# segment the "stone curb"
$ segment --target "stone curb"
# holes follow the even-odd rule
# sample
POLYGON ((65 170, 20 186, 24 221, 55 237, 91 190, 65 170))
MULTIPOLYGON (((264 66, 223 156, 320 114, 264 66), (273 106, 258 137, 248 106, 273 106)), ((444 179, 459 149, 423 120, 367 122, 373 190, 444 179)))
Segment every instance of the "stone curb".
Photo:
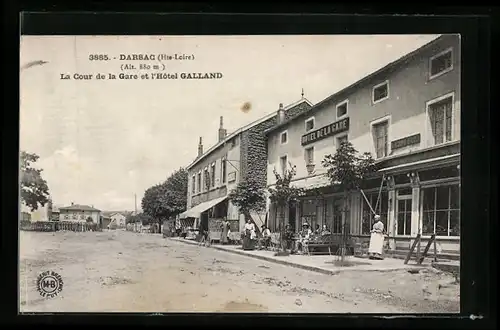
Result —
MULTIPOLYGON (((215 245, 212 245, 209 247, 217 250, 240 255, 275 263, 293 267, 301 269, 330 275, 336 275, 342 272, 353 271, 376 272, 389 272, 397 270, 415 269, 415 266, 411 266, 394 269, 395 268, 387 269, 347 269, 330 270, 319 267, 304 265, 289 261, 284 260, 280 260, 275 258, 247 253, 243 251, 226 249, 215 245)), ((171 239, 171 240, 193 245, 198 245, 198 242, 191 241, 187 240, 179 240, 171 239)), ((425 268, 427 266, 421 266, 421 268, 425 268)))

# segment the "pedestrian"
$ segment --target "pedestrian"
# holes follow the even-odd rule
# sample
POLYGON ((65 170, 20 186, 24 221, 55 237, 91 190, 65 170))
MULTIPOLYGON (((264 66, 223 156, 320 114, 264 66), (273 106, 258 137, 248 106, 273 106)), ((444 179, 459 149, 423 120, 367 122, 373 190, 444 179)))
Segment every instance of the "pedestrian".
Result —
POLYGON ((269 229, 264 225, 261 228, 262 232, 264 248, 267 250, 269 248, 271 240, 271 233, 269 229))
POLYGON ((221 238, 221 244, 227 244, 228 240, 228 234, 229 226, 229 222, 224 218, 221 225, 222 229, 221 238))
POLYGON ((247 222, 244 227, 243 250, 253 250, 254 246, 253 241, 255 238, 255 227, 253 223, 252 223, 250 219, 248 219, 247 222))
POLYGON ((374 219, 375 221, 371 231, 371 235, 368 253, 370 259, 382 260, 383 258, 382 253, 383 255, 384 233, 384 224, 382 223, 380 215, 375 215, 374 219))

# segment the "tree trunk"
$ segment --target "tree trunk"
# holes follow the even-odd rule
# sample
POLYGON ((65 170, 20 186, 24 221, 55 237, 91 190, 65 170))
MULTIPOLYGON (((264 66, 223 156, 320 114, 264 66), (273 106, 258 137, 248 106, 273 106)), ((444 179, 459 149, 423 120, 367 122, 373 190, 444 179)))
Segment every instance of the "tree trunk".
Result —
POLYGON ((348 193, 346 190, 344 193, 344 207, 342 228, 341 253, 341 262, 345 262, 345 255, 347 244, 346 240, 347 236, 346 229, 347 218, 348 202, 348 193))

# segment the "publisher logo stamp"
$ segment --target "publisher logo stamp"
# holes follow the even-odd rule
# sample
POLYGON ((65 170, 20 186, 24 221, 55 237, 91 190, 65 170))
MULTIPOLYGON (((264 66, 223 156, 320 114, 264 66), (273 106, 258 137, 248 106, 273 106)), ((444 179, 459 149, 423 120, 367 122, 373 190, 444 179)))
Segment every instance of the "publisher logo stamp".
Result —
POLYGON ((63 287, 63 282, 62 278, 58 273, 51 271, 45 271, 38 276, 37 283, 37 289, 41 296, 48 298, 52 298, 58 295, 62 291, 63 287))

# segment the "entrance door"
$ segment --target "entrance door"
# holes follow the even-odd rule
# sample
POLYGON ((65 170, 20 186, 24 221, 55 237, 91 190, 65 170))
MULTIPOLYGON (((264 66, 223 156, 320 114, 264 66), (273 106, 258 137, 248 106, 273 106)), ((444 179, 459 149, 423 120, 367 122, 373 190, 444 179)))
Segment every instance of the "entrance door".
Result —
POLYGON ((397 220, 396 225, 396 232, 398 236, 411 236, 411 225, 412 203, 412 196, 405 195, 407 196, 398 196, 396 206, 396 216, 397 220))

